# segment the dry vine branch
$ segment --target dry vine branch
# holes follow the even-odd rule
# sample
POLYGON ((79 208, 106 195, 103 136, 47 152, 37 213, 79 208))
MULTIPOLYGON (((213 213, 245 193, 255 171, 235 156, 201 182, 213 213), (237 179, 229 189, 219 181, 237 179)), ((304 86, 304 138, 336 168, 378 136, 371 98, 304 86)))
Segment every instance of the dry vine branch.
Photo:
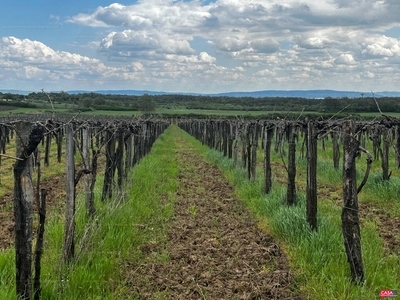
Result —
POLYGON ((44 88, 41 89, 42 93, 44 93, 46 95, 52 107, 52 120, 54 119, 55 111, 53 103, 50 97, 44 90, 44 88))
POLYGON ((372 156, 370 152, 366 149, 360 146, 359 145, 359 150, 365 153, 366 153, 367 157, 367 169, 365 173, 364 177, 360 185, 357 190, 357 194, 361 192, 362 189, 366 183, 369 176, 370 171, 372 162, 373 162, 372 156))
POLYGON ((350 104, 348 105, 347 106, 343 108, 332 116, 327 120, 329 121, 335 117, 337 115, 349 107, 350 107, 350 104))

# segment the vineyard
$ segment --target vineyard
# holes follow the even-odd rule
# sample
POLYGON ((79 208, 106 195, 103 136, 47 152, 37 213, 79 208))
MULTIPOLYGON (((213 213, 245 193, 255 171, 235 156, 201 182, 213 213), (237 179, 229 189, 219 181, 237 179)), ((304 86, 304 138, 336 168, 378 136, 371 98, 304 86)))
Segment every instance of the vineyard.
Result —
POLYGON ((366 299, 377 298, 381 290, 397 290, 400 276, 400 172, 400 120, 384 116, 372 121, 366 121, 308 118, 264 120, 224 119, 165 119, 137 117, 87 117, 49 114, 37 116, 9 116, 1 118, 0 131, 0 218, 2 225, 0 236, 0 299, 112 299, 366 299))

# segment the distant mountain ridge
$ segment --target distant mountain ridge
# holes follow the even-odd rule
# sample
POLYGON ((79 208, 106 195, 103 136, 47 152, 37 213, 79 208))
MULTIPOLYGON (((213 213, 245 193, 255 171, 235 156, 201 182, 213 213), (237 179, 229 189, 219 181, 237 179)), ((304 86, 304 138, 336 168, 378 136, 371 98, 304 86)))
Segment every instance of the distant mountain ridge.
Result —
MULTIPOLYGON (((263 90, 265 91, 243 92, 233 92, 217 94, 217 95, 235 97, 297 97, 304 98, 323 99, 327 97, 338 98, 348 97, 349 98, 360 98, 363 92, 363 97, 371 97, 373 93, 369 92, 346 91, 328 90, 263 90)), ((400 92, 383 91, 379 92, 374 92, 375 97, 396 97, 400 96, 400 92)))
MULTIPOLYGON (((175 94, 192 95, 196 96, 200 95, 205 96, 216 96, 239 97, 252 97, 256 98, 265 97, 294 97, 305 98, 322 99, 327 97, 338 98, 348 97, 349 98, 359 98, 363 92, 363 97, 368 97, 372 96, 371 92, 346 91, 328 90, 267 90, 247 92, 236 92, 214 93, 194 93, 172 92, 141 90, 98 90, 94 91, 84 90, 70 90, 66 93, 73 94, 85 93, 114 94, 134 95, 139 96, 144 94, 155 95, 175 94)), ((392 91, 380 91, 374 93, 376 97, 400 97, 400 92, 392 91)), ((30 93, 29 91, 15 90, 0 90, 0 92, 5 93, 19 94, 26 95, 30 93)), ((39 90, 34 92, 40 92, 39 90)))

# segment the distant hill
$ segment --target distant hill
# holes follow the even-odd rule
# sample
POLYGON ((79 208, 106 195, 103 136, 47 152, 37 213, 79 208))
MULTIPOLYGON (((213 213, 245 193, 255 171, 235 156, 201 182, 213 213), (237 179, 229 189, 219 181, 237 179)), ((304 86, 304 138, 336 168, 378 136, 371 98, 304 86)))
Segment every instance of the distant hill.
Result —
MULTIPOLYGON (((338 98, 348 97, 349 98, 358 98, 361 96, 361 92, 351 91, 322 90, 321 90, 263 90, 265 91, 243 92, 234 92, 215 94, 219 96, 240 97, 252 97, 256 98, 263 97, 297 97, 304 98, 323 99, 327 97, 338 98)), ((381 92, 374 92, 376 97, 385 97, 383 96, 392 97, 396 97, 400 96, 400 92, 388 92, 385 91, 381 92)), ((364 97, 372 96, 371 92, 364 92, 364 97)))
MULTIPOLYGON (((349 98, 359 98, 362 92, 352 91, 322 90, 268 90, 248 92, 230 92, 213 94, 193 93, 169 92, 142 90, 98 90, 94 91, 82 90, 69 90, 68 93, 71 94, 88 93, 92 92, 102 94, 119 94, 140 96, 144 94, 154 95, 175 94, 193 95, 216 96, 239 97, 252 97, 256 98, 265 97, 296 97, 305 98, 322 99, 327 97, 338 98, 348 97, 349 98)), ((400 92, 386 91, 382 91, 374 93, 376 97, 400 97, 400 92)), ((30 91, 15 90, 0 90, 0 92, 5 93, 19 94, 26 95, 30 93, 30 91)), ((364 92, 364 97, 368 97, 371 96, 371 92, 364 92)), ((39 90, 34 92, 40 92, 39 90)))
POLYGON ((181 93, 173 93, 158 91, 138 90, 98 90, 94 91, 78 90, 69 90, 68 93, 71 94, 88 93, 92 92, 101 94, 124 95, 131 95, 140 96, 144 94, 154 95, 175 94, 183 94, 181 93))
POLYGON ((14 90, 5 90, 7 89, 1 90, 0 88, 0 92, 3 93, 19 94, 20 95, 27 95, 31 92, 30 91, 14 90))
MULTIPOLYGON (((175 94, 195 95, 216 96, 239 97, 252 97, 256 98, 265 97, 293 97, 321 99, 328 97, 337 98, 341 98, 345 97, 352 98, 358 98, 361 96, 361 92, 353 91, 320 90, 270 90, 247 92, 230 92, 213 94, 193 93, 168 92, 141 90, 99 90, 93 92, 104 94, 118 94, 135 95, 140 96, 144 94, 154 95, 175 94)), ((395 92, 383 91, 381 92, 375 92, 375 97, 400 97, 400 92, 395 92)), ((91 91, 67 91, 71 94, 89 92, 91 91)), ((364 92, 364 97, 371 96, 371 92, 364 92)))

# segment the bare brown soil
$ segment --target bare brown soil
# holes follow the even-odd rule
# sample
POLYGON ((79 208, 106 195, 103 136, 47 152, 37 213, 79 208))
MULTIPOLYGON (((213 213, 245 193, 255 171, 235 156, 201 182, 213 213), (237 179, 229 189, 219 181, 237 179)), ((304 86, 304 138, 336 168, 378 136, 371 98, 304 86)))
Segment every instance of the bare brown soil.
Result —
POLYGON ((400 218, 396 217, 392 218, 389 213, 381 208, 377 207, 376 205, 364 203, 360 203, 359 206, 361 218, 367 218, 368 220, 375 219, 377 223, 377 227, 379 230, 379 236, 383 239, 384 243, 384 247, 389 250, 396 253, 400 253, 400 218))
MULTIPOLYGON (((0 250, 5 250, 14 244, 14 222, 13 199, 13 191, 11 190, 2 197, 0 197, 0 250)), ((62 210, 65 205, 66 193, 66 173, 57 175, 46 178, 45 180, 41 180, 40 189, 44 189, 47 191, 46 200, 46 214, 49 215, 52 210, 62 210)), ((99 159, 98 173, 104 172, 104 157, 102 154, 99 159)), ((83 190, 83 178, 81 178, 76 188, 77 192, 83 190)), ((37 213, 37 207, 36 203, 33 203, 34 212, 37 213)), ((36 183, 34 183, 34 189, 36 192, 36 183)), ((59 168, 65 168, 63 164, 59 168)), ((36 232, 34 228, 34 234, 36 232)))
MULTIPOLYGON (((1 223, 0 232, 0 249, 7 249, 14 244, 14 222, 13 199, 13 194, 11 190, 10 192, 4 195, 4 197, 0 197, 0 225, 1 223)), ((41 188, 47 190, 46 207, 50 210, 55 207, 63 207, 66 197, 65 186, 66 179, 64 174, 61 175, 53 176, 47 179, 42 181, 41 188)), ((36 203, 34 203, 34 208, 36 212, 36 203)))
POLYGON ((232 186, 224 179, 219 169, 204 162, 200 156, 191 153, 189 148, 178 149, 176 154, 180 161, 180 187, 174 207, 174 215, 169 234, 169 242, 165 249, 170 256, 167 263, 154 263, 150 254, 160 252, 162 246, 154 242, 143 245, 140 250, 148 255, 148 262, 137 266, 131 266, 127 281, 132 283, 130 292, 143 299, 301 299, 295 292, 292 274, 284 253, 271 237, 258 230, 254 220, 238 199, 234 198, 232 186))

